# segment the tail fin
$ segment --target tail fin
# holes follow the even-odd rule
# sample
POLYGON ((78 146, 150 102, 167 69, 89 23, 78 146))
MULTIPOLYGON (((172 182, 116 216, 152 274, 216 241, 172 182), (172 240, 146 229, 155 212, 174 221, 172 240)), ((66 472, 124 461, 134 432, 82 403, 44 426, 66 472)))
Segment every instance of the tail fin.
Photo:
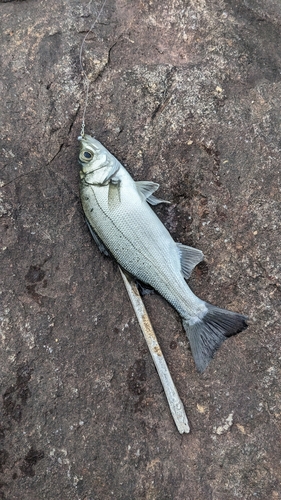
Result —
POLYGON ((191 349, 198 371, 203 372, 213 357, 214 353, 227 338, 238 333, 247 328, 246 316, 216 307, 206 303, 208 310, 204 317, 193 324, 189 324, 187 320, 183 319, 183 325, 190 343, 191 349))

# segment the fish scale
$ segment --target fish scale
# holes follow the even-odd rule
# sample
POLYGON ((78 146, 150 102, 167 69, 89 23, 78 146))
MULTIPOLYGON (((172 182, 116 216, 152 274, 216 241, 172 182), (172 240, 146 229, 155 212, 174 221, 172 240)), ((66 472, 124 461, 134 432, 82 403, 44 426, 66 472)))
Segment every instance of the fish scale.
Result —
MULTIPOLYGON (((149 284, 171 303, 181 316, 188 320, 188 310, 192 311, 192 317, 199 306, 203 304, 192 292, 185 281, 181 272, 179 252, 169 233, 163 224, 159 225, 159 220, 146 201, 140 198, 134 205, 134 211, 123 210, 119 208, 110 213, 108 207, 108 186, 98 187, 94 190, 92 186, 87 186, 82 190, 87 199, 83 204, 84 210, 88 220, 105 245, 123 268, 142 281, 149 284), (148 241, 153 238, 155 242, 154 246, 149 248, 148 241), (132 242, 132 226, 134 230, 133 235, 134 240, 132 242), (152 224, 155 218, 157 224, 152 224)), ((120 201, 127 207, 129 203, 128 196, 125 192, 120 201)))
POLYGON ((148 181, 135 182, 123 166, 100 142, 86 134, 81 140, 79 160, 82 166, 80 187, 83 209, 96 241, 101 241, 123 268, 138 279, 152 286, 177 310, 180 315, 191 346, 192 353, 198 370, 203 371, 221 344, 226 338, 239 332, 247 327, 246 316, 216 307, 200 299, 191 291, 184 278, 188 278, 194 267, 204 258, 201 251, 175 242, 165 227, 150 206, 162 202, 152 194, 159 188, 158 184, 148 181))

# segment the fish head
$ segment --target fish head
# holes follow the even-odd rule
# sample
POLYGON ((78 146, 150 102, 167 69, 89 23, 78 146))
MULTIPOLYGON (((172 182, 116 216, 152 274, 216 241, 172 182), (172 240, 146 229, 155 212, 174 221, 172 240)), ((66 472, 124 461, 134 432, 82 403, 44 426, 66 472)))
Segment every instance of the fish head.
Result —
POLYGON ((87 178, 87 183, 90 184, 100 184, 98 185, 108 184, 109 181, 119 169, 120 165, 118 161, 100 142, 89 135, 86 134, 79 138, 80 144, 79 162, 82 167, 82 171, 80 173, 81 179, 87 178))
POLYGON ((80 145, 79 161, 85 174, 88 171, 93 169, 93 163, 97 162, 100 158, 103 152, 104 148, 101 143, 89 135, 85 134, 83 137, 79 137, 80 145))

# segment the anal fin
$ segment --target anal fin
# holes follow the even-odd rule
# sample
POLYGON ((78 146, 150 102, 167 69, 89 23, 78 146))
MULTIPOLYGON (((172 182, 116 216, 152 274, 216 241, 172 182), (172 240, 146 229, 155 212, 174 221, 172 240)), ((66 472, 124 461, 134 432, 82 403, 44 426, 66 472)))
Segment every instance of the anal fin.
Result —
POLYGON ((134 277, 135 282, 138 288, 139 292, 141 296, 150 295, 154 294, 155 293, 155 289, 148 284, 145 283, 141 281, 134 277))

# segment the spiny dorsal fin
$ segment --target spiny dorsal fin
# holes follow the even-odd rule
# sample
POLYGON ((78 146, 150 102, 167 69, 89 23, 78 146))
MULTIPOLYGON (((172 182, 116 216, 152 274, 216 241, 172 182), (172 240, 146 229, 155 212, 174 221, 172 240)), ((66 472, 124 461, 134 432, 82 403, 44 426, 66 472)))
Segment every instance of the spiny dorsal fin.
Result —
POLYGON ((192 271, 196 265, 204 259, 204 256, 201 250, 181 244, 182 243, 176 243, 180 255, 181 267, 182 273, 187 280, 190 276, 192 271))
POLYGON ((165 200, 159 199, 152 194, 159 188, 159 184, 151 181, 137 181, 135 182, 137 190, 145 197, 146 201, 152 205, 156 205, 160 203, 169 203, 171 202, 165 200))
POLYGON ((159 184, 151 181, 135 181, 136 186, 137 190, 147 198, 155 192, 159 188, 159 184))

